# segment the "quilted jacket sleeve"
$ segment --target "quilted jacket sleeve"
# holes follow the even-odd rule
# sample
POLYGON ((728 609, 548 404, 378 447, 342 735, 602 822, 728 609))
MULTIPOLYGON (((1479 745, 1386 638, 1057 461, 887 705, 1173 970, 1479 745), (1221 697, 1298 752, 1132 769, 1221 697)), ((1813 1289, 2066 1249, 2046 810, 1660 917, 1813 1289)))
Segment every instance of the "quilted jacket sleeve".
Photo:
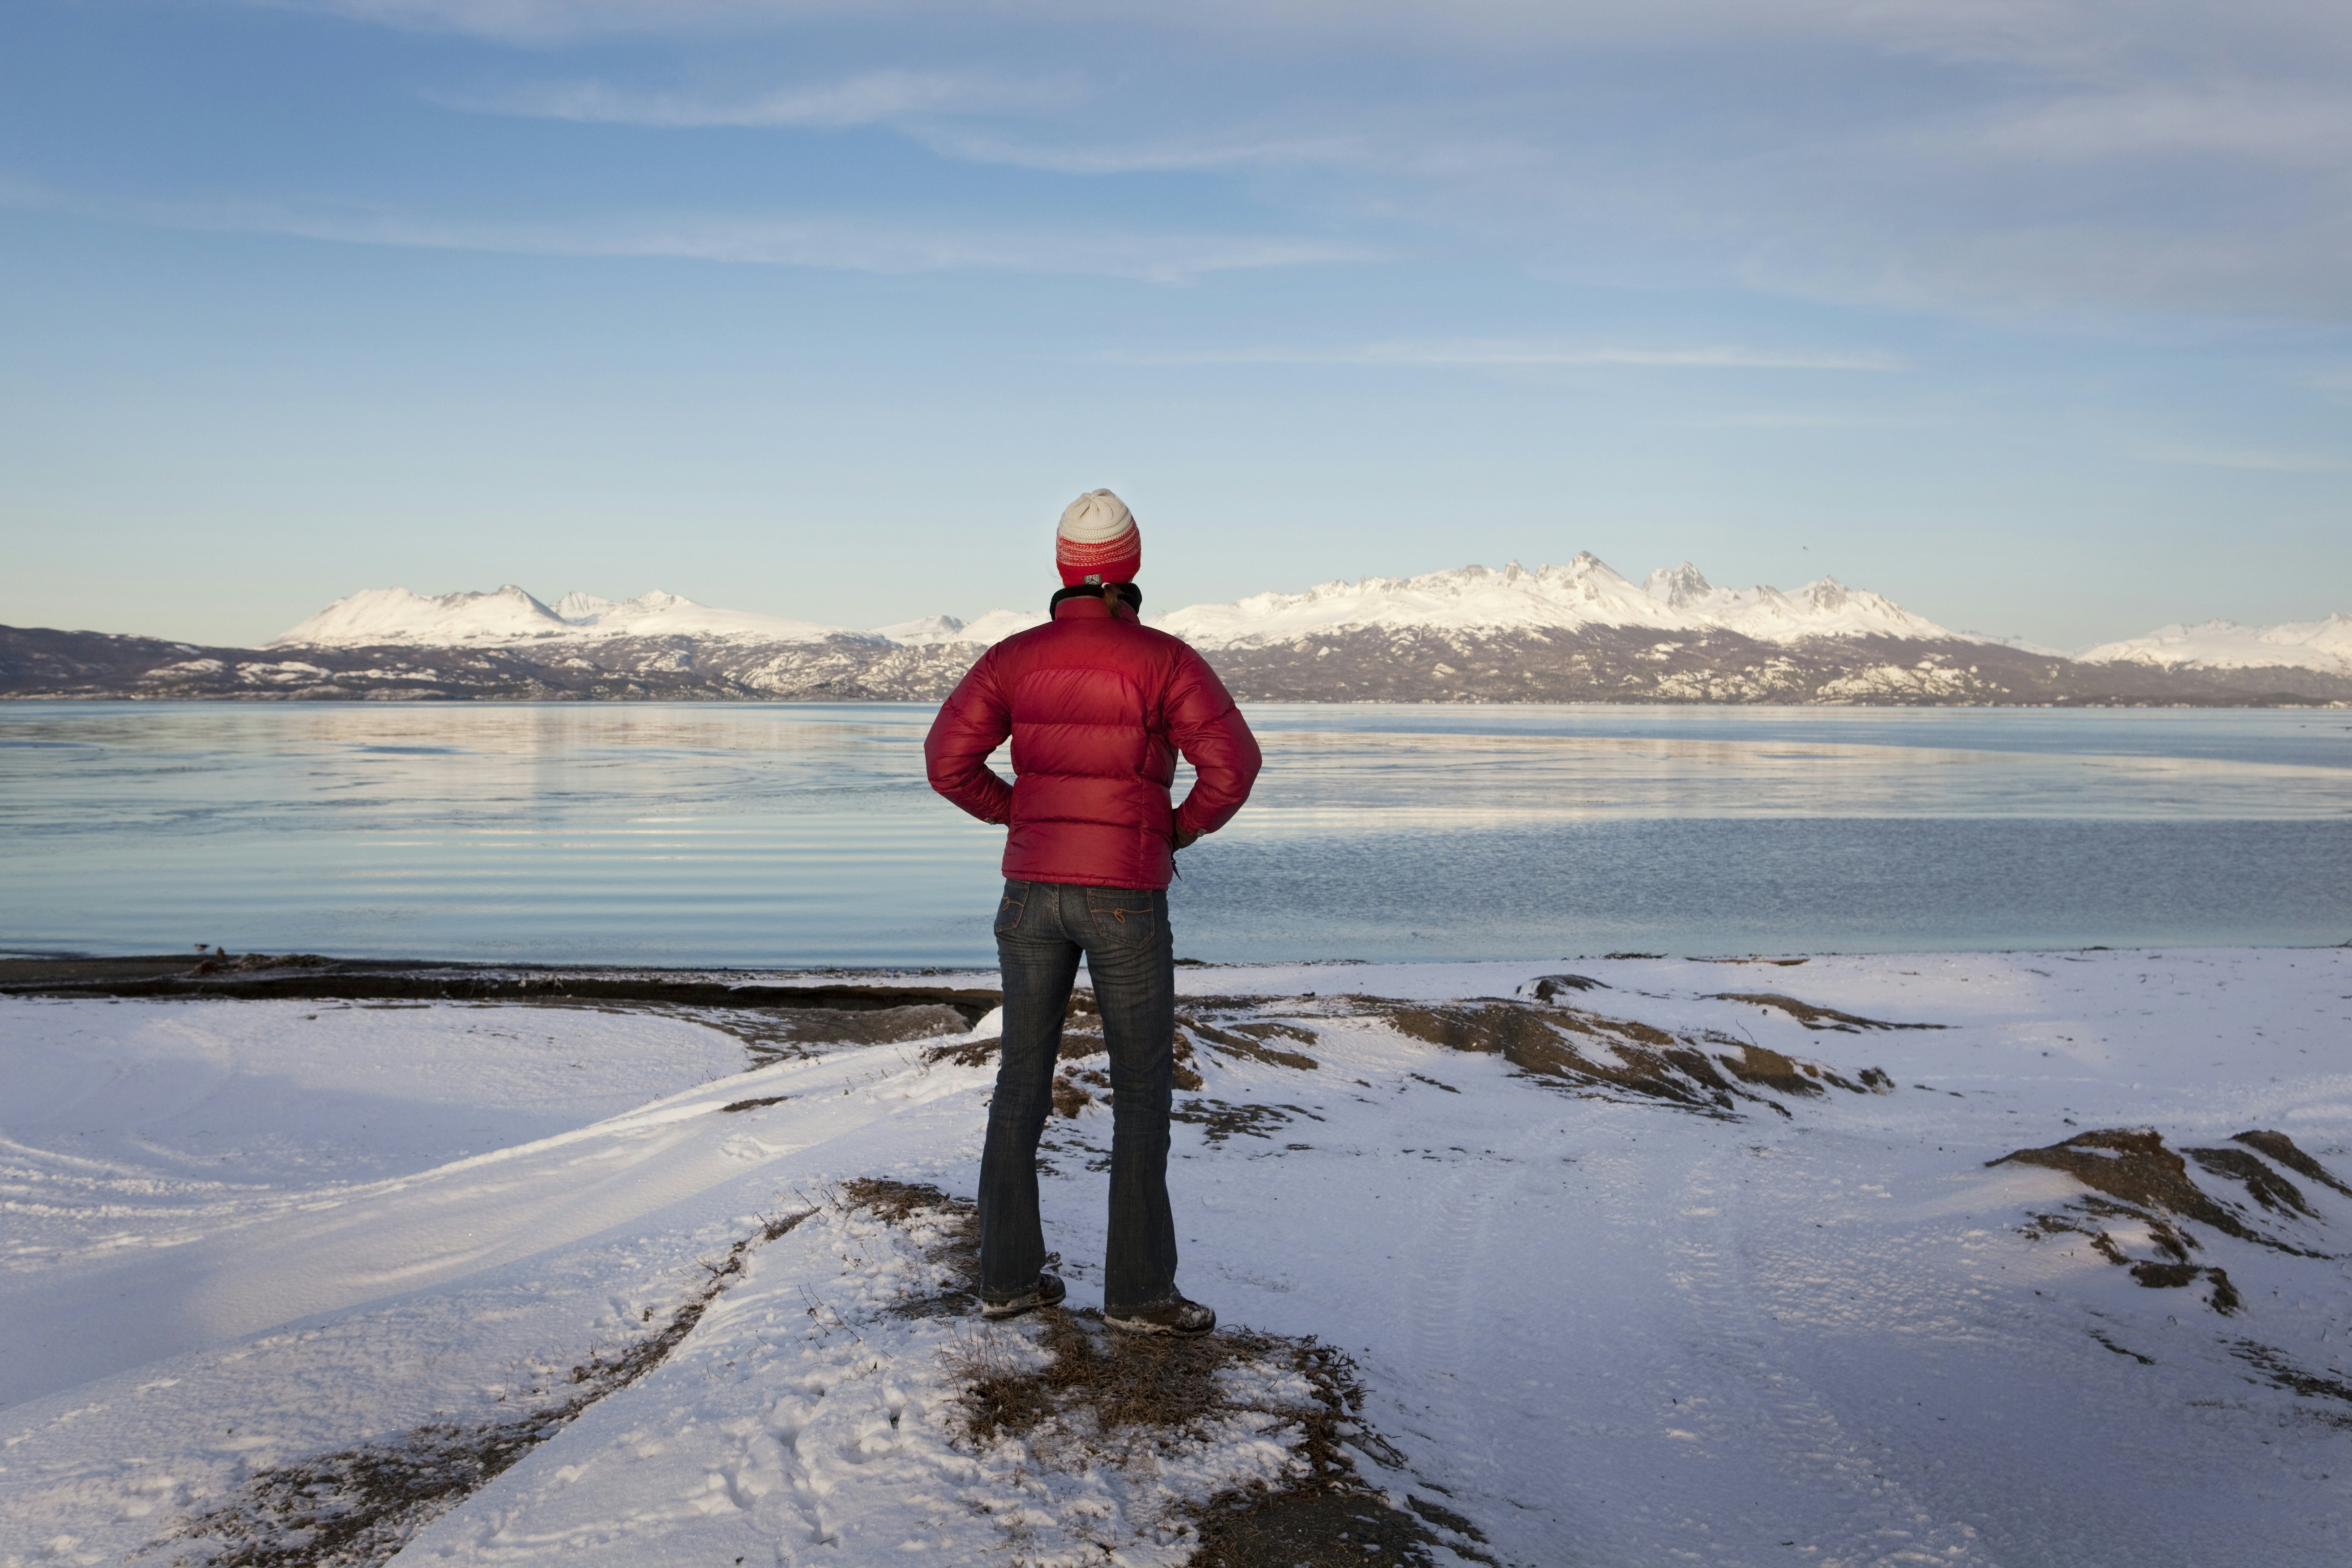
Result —
POLYGON ((987 765, 987 759, 1011 733, 1011 707, 999 681, 995 650, 992 648, 971 667, 937 714, 924 743, 928 780, 937 793, 981 821, 1002 825, 1010 821, 1013 789, 987 765))
POLYGON ((1196 650, 1182 648, 1173 676, 1166 707, 1169 736, 1197 773, 1195 784, 1175 813, 1175 827, 1180 832, 1211 833, 1225 825, 1245 802, 1263 763, 1258 744, 1222 681, 1196 650))

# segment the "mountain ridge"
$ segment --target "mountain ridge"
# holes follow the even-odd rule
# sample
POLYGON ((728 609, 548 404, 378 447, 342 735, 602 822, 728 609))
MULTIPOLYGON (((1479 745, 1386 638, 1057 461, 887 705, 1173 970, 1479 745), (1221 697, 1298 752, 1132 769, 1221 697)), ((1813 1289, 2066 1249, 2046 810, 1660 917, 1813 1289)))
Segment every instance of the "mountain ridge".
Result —
MULTIPOLYGON (((1634 583, 1583 552, 1561 566, 1463 566, 1406 578, 1372 577, 1178 609, 1148 620, 1199 647, 1239 700, 1310 702, 1659 702, 2011 705, 2352 703, 2352 616, 2252 629, 2223 622, 2170 628, 2076 656, 1945 627, 1829 575, 1791 590, 1717 588, 1688 561, 1634 583)), ((0 627, 0 697, 301 700, 940 700, 990 644, 1044 620, 1044 614, 999 609, 970 622, 942 614, 863 630, 713 607, 658 590, 619 601, 572 590, 549 603, 509 583, 494 591, 422 595, 404 588, 369 589, 340 599, 259 649, 212 648, 153 638, 0 627)))
MULTIPOLYGON (((1223 604, 1191 605, 1145 620, 1206 650, 1246 650, 1369 628, 1449 633, 1582 632, 1595 627, 1673 634, 1733 633, 1763 644, 1793 645, 1815 638, 1870 638, 1973 645, 2084 663, 2134 663, 2170 669, 2304 668, 2352 677, 2352 615, 2257 628, 2221 620, 2166 628, 2073 652, 1938 625, 1879 595, 1825 574, 1795 589, 1717 587, 1688 560, 1634 583, 1586 552, 1563 565, 1465 565, 1410 576, 1333 580, 1296 592, 1268 591, 1223 604)), ((658 589, 622 601, 571 591, 549 604, 510 583, 494 591, 422 595, 403 588, 365 589, 339 600, 262 646, 267 649, 385 647, 483 647, 678 637, 702 643, 814 645, 860 642, 905 647, 982 647, 1045 620, 1043 613, 996 608, 972 621, 939 614, 874 628, 859 628, 714 607, 658 589)))
MULTIPOLYGON (((1192 605, 1146 620, 1203 647, 1255 646, 1307 632, 1383 626, 1470 630, 1570 629, 1590 626, 1631 626, 1674 632, 1731 630, 1770 642, 1820 636, 1884 635, 1940 640, 1978 640, 1911 614, 1884 596, 1824 576, 1788 593, 1768 586, 1732 590, 1715 586, 1688 561, 1634 584, 1587 552, 1562 566, 1466 565, 1411 576, 1333 580, 1296 593, 1266 592, 1221 605, 1192 605)), ((393 646, 461 647, 659 636, 784 643, 868 637, 909 646, 992 641, 1044 620, 1043 615, 997 608, 971 623, 942 614, 869 630, 712 607, 659 589, 620 602, 572 590, 550 604, 511 583, 493 591, 424 595, 403 587, 364 589, 338 600, 262 646, 270 648, 393 646)))

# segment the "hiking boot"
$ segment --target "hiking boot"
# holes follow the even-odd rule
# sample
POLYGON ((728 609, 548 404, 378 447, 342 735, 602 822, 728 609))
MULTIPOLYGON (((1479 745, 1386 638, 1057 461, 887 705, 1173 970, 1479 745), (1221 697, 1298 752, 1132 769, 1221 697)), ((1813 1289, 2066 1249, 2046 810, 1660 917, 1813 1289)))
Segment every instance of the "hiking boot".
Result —
POLYGON ((1113 1330, 1137 1334, 1165 1334, 1184 1337, 1205 1335, 1215 1329, 1217 1319, 1213 1309, 1178 1296, 1155 1306, 1105 1312, 1104 1321, 1113 1330))
POLYGON ((1002 1301, 991 1301, 983 1297, 981 1308, 982 1316, 988 1321, 999 1321, 1016 1317, 1040 1308, 1058 1306, 1066 1294, 1063 1281, 1052 1273, 1041 1272, 1034 1286, 1030 1290, 1002 1301))

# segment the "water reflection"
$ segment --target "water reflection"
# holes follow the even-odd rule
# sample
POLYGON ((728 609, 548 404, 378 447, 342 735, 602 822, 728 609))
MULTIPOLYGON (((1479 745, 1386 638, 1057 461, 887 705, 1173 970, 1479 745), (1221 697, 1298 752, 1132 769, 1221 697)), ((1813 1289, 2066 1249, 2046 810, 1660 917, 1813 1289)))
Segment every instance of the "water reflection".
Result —
MULTIPOLYGON (((1186 857, 1174 901, 1184 951, 1202 957, 1540 953, 1611 946, 1702 951, 2150 941, 2341 941, 2352 936, 2352 724, 2335 712, 1322 708, 1254 707, 1269 761, 1258 797, 1233 827, 1186 857)), ((160 952, 203 940, 238 949, 675 963, 961 963, 989 956, 982 925, 1001 837, 935 800, 923 784, 919 745, 930 710, 910 706, 24 704, 0 708, 0 942, 47 948, 160 952)))

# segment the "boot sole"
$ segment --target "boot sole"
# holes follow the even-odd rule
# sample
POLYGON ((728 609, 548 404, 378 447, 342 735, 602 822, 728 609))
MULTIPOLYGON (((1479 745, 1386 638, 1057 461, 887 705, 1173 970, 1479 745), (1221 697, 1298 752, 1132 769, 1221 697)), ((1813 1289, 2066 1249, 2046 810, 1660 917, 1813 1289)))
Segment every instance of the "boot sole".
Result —
POLYGON ((1118 1331, 1142 1336, 1154 1335, 1186 1338, 1204 1337, 1214 1332, 1216 1325, 1214 1321, 1197 1328, 1183 1328, 1139 1321, 1105 1317, 1106 1325, 1118 1331))
POLYGON ((1066 1289, 1048 1298, 1041 1294, 1035 1298, 992 1306, 983 1301, 979 1312, 985 1321, 1008 1321, 1042 1309, 1058 1307, 1067 1298, 1066 1289))
POLYGON ((982 1306, 980 1315, 987 1321, 1003 1321, 1012 1320, 1058 1303, 1045 1301, 1041 1300, 1018 1304, 994 1308, 982 1306))

